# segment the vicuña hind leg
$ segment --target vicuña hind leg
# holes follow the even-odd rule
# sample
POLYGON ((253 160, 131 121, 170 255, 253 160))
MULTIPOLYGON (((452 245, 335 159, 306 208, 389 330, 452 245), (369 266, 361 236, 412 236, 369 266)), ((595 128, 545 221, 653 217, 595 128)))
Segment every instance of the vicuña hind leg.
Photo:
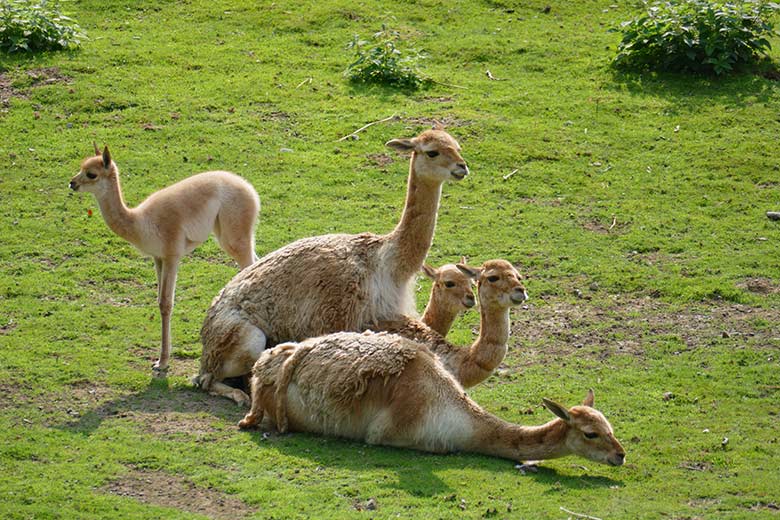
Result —
POLYGON ((216 333, 223 339, 223 343, 216 346, 210 350, 204 352, 201 362, 201 373, 193 379, 193 383, 212 394, 228 398, 243 406, 250 405, 250 397, 244 392, 223 383, 226 378, 242 377, 251 373, 253 365, 265 348, 267 340, 265 333, 256 327, 237 318, 221 322, 222 327, 216 327, 212 332, 216 333))

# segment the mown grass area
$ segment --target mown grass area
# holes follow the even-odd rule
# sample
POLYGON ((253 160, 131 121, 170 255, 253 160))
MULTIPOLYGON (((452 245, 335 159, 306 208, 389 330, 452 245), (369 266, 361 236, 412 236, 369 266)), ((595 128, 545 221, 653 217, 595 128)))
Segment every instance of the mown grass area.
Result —
MULTIPOLYGON (((756 73, 725 78, 618 74, 609 67, 619 36, 607 30, 633 14, 632 3, 599 1, 556 3, 494 0, 469 2, 201 2, 160 3, 76 1, 65 4, 91 38, 79 52, 0 58, 0 447, 0 515, 4 518, 241 518, 337 517, 342 518, 567 518, 563 508, 601 518, 774 518, 780 506, 777 394, 780 338, 780 228, 763 214, 780 208, 780 85, 756 73), (300 237, 331 232, 388 231, 394 226, 403 202, 408 160, 383 147, 390 138, 414 136, 437 119, 460 141, 472 175, 445 188, 430 263, 507 258, 528 274, 529 306, 513 312, 514 332, 505 366, 470 393, 482 406, 509 420, 536 425, 553 417, 539 405, 543 395, 573 405, 591 388, 628 452, 627 465, 615 469, 572 458, 546 462, 538 474, 522 476, 509 461, 470 455, 438 456, 309 436, 238 432, 241 408, 191 389, 187 378, 197 371, 200 323, 211 300, 237 270, 212 240, 200 247, 181 267, 173 320, 174 361, 168 381, 151 380, 151 364, 158 354, 159 328, 153 266, 105 227, 92 196, 68 193, 67 183, 95 141, 109 145, 121 171, 125 198, 133 206, 156 189, 206 169, 230 169, 251 180, 263 200, 256 245, 261 255, 300 237), (355 33, 369 35, 384 23, 399 30, 408 44, 429 54, 423 70, 438 83, 418 92, 350 85, 341 75, 353 56, 344 48, 355 33), (394 114, 401 119, 372 126, 353 140, 338 141, 356 129, 394 114)), ((469 344, 478 317, 472 312, 458 322, 451 338, 469 344)), ((421 279, 418 302, 424 306, 428 285, 421 279)))

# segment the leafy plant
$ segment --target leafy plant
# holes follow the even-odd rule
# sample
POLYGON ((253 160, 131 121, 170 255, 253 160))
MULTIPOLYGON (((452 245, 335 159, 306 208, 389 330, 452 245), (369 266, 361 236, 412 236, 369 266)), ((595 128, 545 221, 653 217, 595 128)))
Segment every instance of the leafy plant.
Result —
POLYGON ((415 49, 406 49, 402 52, 399 45, 402 40, 399 32, 389 29, 383 24, 382 29, 373 35, 370 41, 364 41, 356 34, 353 39, 346 47, 355 51, 356 60, 348 66, 345 75, 352 81, 360 83, 371 83, 388 85, 401 88, 416 89, 428 81, 422 76, 417 67, 418 62, 425 57, 415 49))
POLYGON ((29 52, 49 50, 57 50, 77 48, 85 36, 80 27, 69 17, 60 12, 59 2, 50 2, 46 0, 35 2, 20 0, 0 0, 0 49, 8 53, 23 51, 29 52))
POLYGON ((753 63, 761 56, 767 54, 771 48, 768 38, 775 30, 770 18, 780 10, 780 4, 758 0, 747 0, 732 2, 714 2, 706 0, 677 0, 648 2, 644 0, 644 14, 622 23, 620 29, 623 35, 614 62, 617 67, 687 72, 725 74, 742 65, 753 63))

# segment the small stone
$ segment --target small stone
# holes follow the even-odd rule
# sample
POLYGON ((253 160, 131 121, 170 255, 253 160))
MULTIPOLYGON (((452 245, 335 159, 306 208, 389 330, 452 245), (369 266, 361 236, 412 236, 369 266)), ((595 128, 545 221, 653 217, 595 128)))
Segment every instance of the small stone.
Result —
POLYGON ((375 499, 374 498, 370 498, 366 503, 365 505, 365 509, 373 511, 373 510, 377 510, 377 503, 375 499))
POLYGON ((727 331, 723 331, 722 334, 722 338, 730 338, 730 335, 727 331))
POLYGON ((664 401, 668 401, 674 398, 675 397, 673 393, 671 392, 665 392, 663 395, 663 399, 664 401))

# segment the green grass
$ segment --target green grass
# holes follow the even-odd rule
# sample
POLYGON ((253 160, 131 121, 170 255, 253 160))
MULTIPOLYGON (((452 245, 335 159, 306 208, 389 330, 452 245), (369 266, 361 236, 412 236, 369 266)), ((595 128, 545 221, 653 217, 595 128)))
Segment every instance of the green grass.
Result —
MULTIPOLYGON (((544 15, 545 2, 476 1, 472 2, 259 2, 105 3, 81 0, 66 5, 90 38, 79 52, 0 58, 0 93, 17 92, 0 109, 0 518, 198 518, 187 494, 169 503, 110 493, 106 487, 133 474, 171 476, 204 493, 240 501, 255 518, 328 517, 351 518, 428 517, 567 518, 561 507, 602 518, 774 518, 780 499, 777 397, 780 341, 780 229, 763 214, 779 207, 780 84, 753 73, 724 78, 618 74, 608 67, 620 37, 606 30, 633 15, 625 3, 598 1, 557 3, 544 15), (573 405, 591 388, 629 454, 626 467, 611 468, 572 458, 547 462, 537 475, 521 476, 511 462, 470 455, 436 456, 298 434, 282 436, 237 431, 240 408, 191 389, 187 377, 197 370, 200 322, 213 297, 236 271, 212 240, 182 262, 173 321, 174 371, 167 382, 152 381, 150 367, 158 352, 159 328, 153 266, 107 229, 91 196, 68 193, 67 183, 96 141, 111 146, 131 206, 164 185, 206 169, 229 169, 250 179, 263 200, 256 245, 261 255, 300 237, 331 232, 388 231, 395 225, 403 201, 408 161, 383 147, 389 138, 416 136, 433 118, 448 122, 473 173, 463 182, 446 186, 430 260, 435 266, 468 255, 473 263, 505 257, 527 272, 530 307, 512 314, 517 325, 504 369, 469 393, 484 407, 510 420, 534 425, 552 417, 539 405, 543 395, 573 405), (412 94, 387 88, 355 86, 341 75, 353 56, 344 48, 353 35, 375 32, 385 22, 428 56, 423 71, 440 83, 412 94), (369 127, 355 142, 338 138, 395 113, 402 119, 369 127), (36 80, 27 72, 55 67, 60 81, 36 80), (359 510, 370 497, 379 505, 376 511, 359 510), (386 154, 393 162, 381 166, 375 155, 386 154)), ((468 344, 478 317, 472 312, 457 323, 452 338, 468 344)), ((429 285, 421 280, 418 303, 424 304, 429 285)))

